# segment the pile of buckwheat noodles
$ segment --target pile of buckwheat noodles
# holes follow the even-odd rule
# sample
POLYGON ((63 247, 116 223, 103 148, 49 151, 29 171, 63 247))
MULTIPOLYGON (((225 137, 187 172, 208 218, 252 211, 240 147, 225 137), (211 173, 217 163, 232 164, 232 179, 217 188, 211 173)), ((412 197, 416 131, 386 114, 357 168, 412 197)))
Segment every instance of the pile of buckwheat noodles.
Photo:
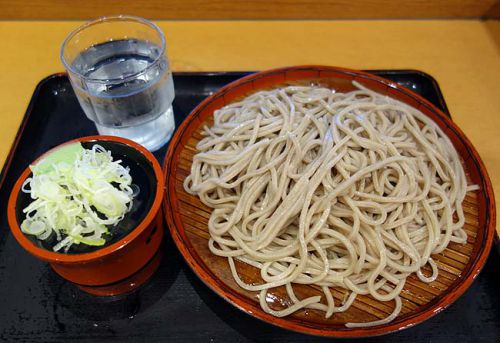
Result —
POLYGON ((366 323, 347 323, 348 327, 374 326, 389 322, 397 316, 402 306, 399 295, 408 276, 415 272, 419 279, 427 283, 435 280, 438 274, 437 266, 431 256, 444 250, 450 242, 465 243, 467 236, 463 229, 464 217, 461 204, 468 190, 465 174, 458 155, 450 141, 438 126, 416 109, 355 84, 358 90, 343 94, 317 86, 294 86, 259 92, 214 112, 214 126, 203 129, 206 137, 198 143, 190 174, 185 180, 184 187, 187 192, 198 195, 202 202, 213 209, 208 226, 210 235, 209 246, 213 254, 227 257, 235 281, 246 290, 260 292, 259 299, 263 310, 280 318, 303 308, 322 310, 328 319, 333 313, 346 311, 358 295, 369 295, 380 301, 395 301, 393 313, 384 319, 366 323), (282 310, 271 309, 266 301, 267 290, 284 285, 293 304, 282 310), (260 269, 263 284, 246 284, 239 278, 234 258, 260 269), (292 284, 313 284, 322 290, 325 300, 321 302, 321 295, 298 300, 292 284), (340 305, 335 303, 329 287, 344 288, 349 294, 340 305), (430 265, 431 275, 425 275, 421 269, 430 265))

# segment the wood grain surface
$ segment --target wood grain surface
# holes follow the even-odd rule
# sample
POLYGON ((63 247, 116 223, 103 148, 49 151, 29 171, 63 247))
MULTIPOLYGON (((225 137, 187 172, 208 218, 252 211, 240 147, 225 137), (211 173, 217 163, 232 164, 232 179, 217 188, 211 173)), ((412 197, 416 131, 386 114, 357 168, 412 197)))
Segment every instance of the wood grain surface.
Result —
MULTIPOLYGON (((311 334, 328 336, 353 337, 382 334, 416 324, 428 318, 448 306, 466 290, 484 263, 491 247, 495 223, 495 208, 491 184, 478 154, 460 130, 442 113, 419 96, 392 85, 388 82, 366 74, 343 70, 338 71, 321 67, 282 69, 265 74, 261 77, 248 78, 227 86, 199 105, 180 127, 173 139, 165 161, 165 171, 168 189, 165 204, 168 225, 177 246, 190 266, 207 285, 238 307, 251 314, 276 325, 311 334), (348 329, 343 325, 348 322, 367 322, 387 317, 393 310, 394 302, 378 302, 370 296, 358 296, 352 307, 346 312, 333 315, 330 319, 324 319, 324 313, 313 310, 301 310, 286 318, 276 318, 261 311, 256 293, 243 290, 234 281, 225 258, 214 256, 208 249, 209 234, 207 226, 211 210, 196 197, 184 191, 182 182, 189 173, 197 142, 203 137, 201 133, 203 126, 211 124, 213 111, 253 91, 286 82, 294 83, 302 79, 315 79, 341 91, 353 90, 351 83, 353 79, 376 91, 389 95, 417 108, 436 122, 450 138, 462 158, 469 182, 480 185, 481 191, 468 193, 463 205, 466 221, 464 228, 468 236, 467 244, 451 243, 442 253, 433 255, 439 269, 438 279, 428 284, 421 281, 414 275, 409 276, 401 294, 403 305, 400 315, 391 323, 370 328, 348 329)), ((273 309, 282 309, 292 304, 283 287, 270 290, 266 298, 273 309)), ((262 283, 258 269, 243 263, 237 263, 238 270, 243 281, 253 284, 262 283)), ((299 299, 314 295, 321 295, 321 290, 316 286, 299 285, 293 286, 299 299)), ((339 288, 332 288, 332 294, 337 304, 342 302, 348 292, 339 288)), ((424 268, 427 275, 431 272, 424 268)))
POLYGON ((272 1, 262 0, 221 0, 215 1, 193 0, 154 0, 124 1, 112 0, 108 1, 90 0, 82 0, 72 1, 70 7, 64 0, 47 0, 43 1, 31 0, 22 1, 0 0, 0 19, 85 19, 114 14, 130 14, 155 19, 336 19, 377 18, 466 18, 487 16, 491 17, 498 16, 498 0, 492 0, 404 0, 400 1, 384 0, 363 0, 359 1, 343 0, 276 0, 272 1))

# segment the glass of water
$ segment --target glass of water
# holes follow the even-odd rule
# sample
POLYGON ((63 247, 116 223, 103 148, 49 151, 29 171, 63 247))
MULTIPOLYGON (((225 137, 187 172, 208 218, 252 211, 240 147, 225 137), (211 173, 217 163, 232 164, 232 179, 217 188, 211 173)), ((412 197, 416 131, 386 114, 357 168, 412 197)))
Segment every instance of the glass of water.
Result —
POLYGON ((95 123, 99 134, 125 137, 143 145, 151 151, 159 149, 170 139, 175 127, 172 105, 174 97, 174 86, 171 72, 166 54, 165 38, 159 27, 147 20, 136 17, 120 15, 100 18, 80 26, 67 37, 61 48, 61 59, 68 73, 72 86, 87 117, 95 123))

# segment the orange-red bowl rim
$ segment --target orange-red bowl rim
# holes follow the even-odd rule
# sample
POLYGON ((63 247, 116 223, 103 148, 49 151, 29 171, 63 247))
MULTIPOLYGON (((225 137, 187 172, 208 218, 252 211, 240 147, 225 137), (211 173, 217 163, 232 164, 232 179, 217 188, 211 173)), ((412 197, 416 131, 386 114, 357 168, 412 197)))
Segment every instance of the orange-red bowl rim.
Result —
POLYGON ((411 327, 426 320, 445 309, 460 297, 469 287, 481 270, 485 263, 492 246, 495 229, 496 213, 495 201, 491 183, 484 164, 472 144, 458 126, 439 109, 421 96, 387 79, 366 72, 344 68, 316 65, 303 65, 266 70, 245 76, 223 87, 205 99, 192 111, 178 128, 171 141, 164 161, 163 170, 167 189, 163 206, 168 226, 174 241, 189 266, 205 284, 224 299, 245 313, 264 321, 286 329, 317 336, 338 337, 368 337, 382 335, 401 330, 411 327), (489 215, 487 225, 485 225, 485 244, 475 260, 468 276, 451 292, 440 297, 435 305, 416 315, 411 316, 405 320, 372 327, 354 328, 347 330, 322 330, 305 324, 301 325, 283 318, 278 318, 266 313, 262 310, 252 311, 245 306, 246 301, 241 299, 235 292, 227 291, 223 288, 225 284, 198 265, 197 257, 191 254, 179 232, 176 221, 171 212, 172 195, 169 194, 171 169, 176 167, 171 164, 177 144, 186 129, 197 115, 213 101, 226 92, 265 75, 310 70, 336 72, 378 82, 399 91, 423 104, 430 109, 455 130, 473 152, 483 178, 484 191, 489 201, 487 210, 489 215))
POLYGON ((149 226, 156 216, 160 208, 163 198, 164 188, 164 181, 161 168, 157 160, 151 152, 141 145, 125 138, 113 136, 99 135, 93 135, 74 139, 63 143, 51 149, 44 153, 31 163, 34 164, 41 159, 51 153, 66 145, 78 142, 88 142, 111 141, 121 143, 131 147, 140 152, 151 164, 157 181, 155 198, 148 212, 144 218, 133 230, 120 240, 110 245, 89 253, 75 254, 67 254, 50 251, 37 246, 33 242, 29 240, 21 230, 17 219, 16 210, 16 204, 22 185, 31 173, 30 166, 26 168, 16 182, 10 194, 7 211, 8 211, 8 220, 11 231, 16 239, 21 245, 25 249, 33 255, 43 260, 59 263, 78 263, 89 262, 111 254, 124 248, 144 231, 149 226))

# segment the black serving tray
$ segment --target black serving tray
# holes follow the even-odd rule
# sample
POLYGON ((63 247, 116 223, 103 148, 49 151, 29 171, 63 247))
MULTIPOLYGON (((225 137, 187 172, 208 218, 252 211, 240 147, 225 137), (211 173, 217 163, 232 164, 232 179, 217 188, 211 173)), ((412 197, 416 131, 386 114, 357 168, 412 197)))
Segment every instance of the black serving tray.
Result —
MULTIPOLYGON (((207 288, 194 274, 185 263, 167 233, 163 246, 163 259, 160 267, 150 282, 134 293, 125 296, 110 298, 93 297, 82 292, 56 275, 48 265, 31 256, 18 245, 8 228, 6 210, 8 197, 15 181, 25 167, 38 156, 54 146, 77 137, 97 134, 94 125, 83 114, 65 74, 55 74, 41 81, 36 88, 0 177, 0 341, 45 342, 67 341, 72 342, 94 341, 117 342, 145 341, 199 342, 294 342, 323 340, 281 329, 244 314, 207 288)), ((498 276, 499 254, 493 249, 490 257, 482 272, 467 292, 445 311, 417 326, 397 333, 371 339, 370 342, 500 342, 500 280, 498 276)), ((224 85, 250 73, 246 72, 226 72, 222 73, 174 73, 176 96, 173 104, 177 126, 200 101, 224 85)), ((377 75, 390 79, 420 94, 448 114, 447 108, 437 83, 431 76, 415 70, 395 71, 371 71, 377 75)), ((167 146, 154 154, 162 163, 167 146)))

